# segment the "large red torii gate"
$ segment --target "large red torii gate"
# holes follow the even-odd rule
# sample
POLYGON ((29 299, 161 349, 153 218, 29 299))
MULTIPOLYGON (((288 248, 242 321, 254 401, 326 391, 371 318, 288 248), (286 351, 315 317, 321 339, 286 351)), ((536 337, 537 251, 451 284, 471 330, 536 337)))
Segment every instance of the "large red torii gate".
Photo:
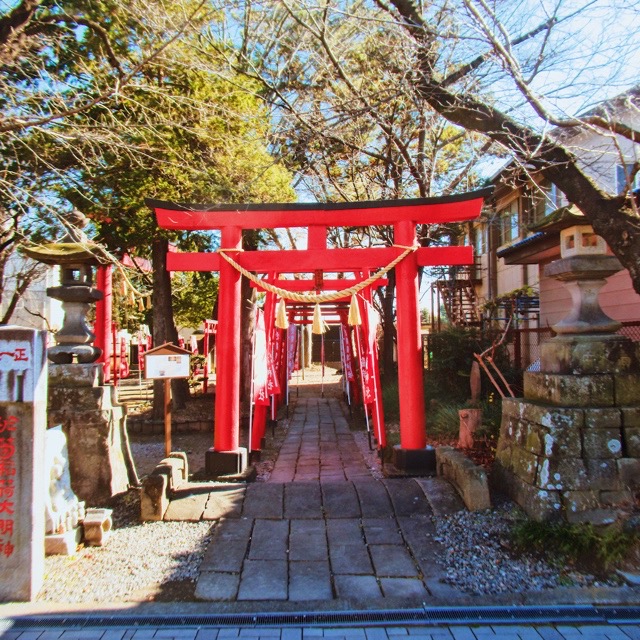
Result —
MULTIPOLYGON (((463 222, 477 218, 490 188, 478 191, 445 197, 351 203, 338 203, 201 205, 148 200, 147 205, 154 210, 160 228, 179 230, 221 230, 220 249, 248 271, 267 273, 363 272, 376 270, 389 264, 409 247, 417 245, 416 225, 463 222), (243 251, 241 246, 243 229, 308 227, 307 250, 267 251, 243 251), (327 249, 327 228, 376 226, 393 225, 395 246, 380 248, 327 249)), ((207 454, 206 470, 215 475, 242 471, 246 463, 246 451, 239 444, 240 400, 240 342, 241 274, 217 253, 172 253, 167 254, 167 269, 171 271, 219 271, 219 323, 216 343, 218 372, 216 389, 214 447, 207 454)), ((408 454, 402 460, 419 459, 426 445, 418 288, 418 266, 473 264, 473 249, 468 246, 419 248, 405 257, 396 267, 398 369, 399 373, 400 449, 408 454)))

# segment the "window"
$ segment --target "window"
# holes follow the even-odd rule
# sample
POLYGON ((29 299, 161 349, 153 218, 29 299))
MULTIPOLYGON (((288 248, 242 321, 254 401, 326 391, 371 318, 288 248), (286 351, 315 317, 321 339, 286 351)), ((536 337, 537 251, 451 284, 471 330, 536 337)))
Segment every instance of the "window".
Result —
POLYGON ((531 223, 539 222, 544 218, 552 213, 564 204, 563 195, 556 185, 551 183, 544 183, 537 186, 533 195, 533 205, 531 223))
POLYGON ((519 204, 519 199, 515 199, 501 212, 500 225, 500 244, 503 245, 508 244, 517 239, 520 235, 519 204))
POLYGON ((474 228, 473 233, 473 241, 474 253, 476 257, 482 255, 486 251, 485 238, 485 226, 481 225, 474 228))
MULTIPOLYGON (((616 192, 619 194, 623 193, 627 187, 627 185, 633 171, 634 165, 633 163, 628 163, 626 164, 620 164, 616 165, 616 192)), ((632 191, 640 190, 640 171, 638 171, 633 178, 632 185, 632 191)))

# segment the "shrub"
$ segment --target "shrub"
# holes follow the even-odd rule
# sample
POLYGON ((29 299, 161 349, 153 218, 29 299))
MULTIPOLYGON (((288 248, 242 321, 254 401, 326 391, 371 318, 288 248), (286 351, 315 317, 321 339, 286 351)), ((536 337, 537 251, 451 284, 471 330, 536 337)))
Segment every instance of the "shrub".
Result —
MULTIPOLYGON (((438 333, 430 335, 428 341, 430 367, 426 374, 425 396, 427 401, 435 400, 439 402, 464 402, 470 398, 470 373, 475 353, 480 353, 492 345, 497 335, 494 331, 481 331, 476 328, 450 327, 438 333)), ((505 347, 497 348, 493 359, 501 370, 511 376, 510 367, 505 347)), ((487 398, 492 389, 483 375, 483 397, 487 398)))
POLYGON ((564 522, 537 522, 529 520, 523 520, 515 525, 512 531, 513 544, 518 551, 538 553, 549 560, 582 568, 598 573, 606 573, 614 566, 624 560, 638 541, 637 533, 623 531, 615 528, 597 529, 592 524, 571 524, 564 522))

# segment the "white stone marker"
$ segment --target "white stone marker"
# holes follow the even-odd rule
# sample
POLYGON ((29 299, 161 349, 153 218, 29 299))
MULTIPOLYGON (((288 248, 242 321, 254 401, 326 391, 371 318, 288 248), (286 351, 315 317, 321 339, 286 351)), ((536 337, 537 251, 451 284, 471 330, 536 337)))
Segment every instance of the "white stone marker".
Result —
POLYGON ((0 602, 33 600, 42 586, 44 569, 44 499, 47 489, 44 471, 44 438, 46 429, 47 379, 46 332, 14 326, 0 327, 0 602))

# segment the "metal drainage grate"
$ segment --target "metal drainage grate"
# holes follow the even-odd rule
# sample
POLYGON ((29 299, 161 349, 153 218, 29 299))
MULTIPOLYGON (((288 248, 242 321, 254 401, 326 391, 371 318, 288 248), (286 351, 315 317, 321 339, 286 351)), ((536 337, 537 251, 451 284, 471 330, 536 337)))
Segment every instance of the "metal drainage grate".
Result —
POLYGON ((322 612, 188 615, 55 615, 6 618, 0 622, 1 628, 24 629, 42 628, 137 627, 268 627, 354 626, 419 625, 423 626, 485 624, 497 625, 501 624, 640 623, 640 607, 632 606, 599 607, 591 606, 559 605, 554 606, 454 607, 440 607, 400 610, 322 612))

